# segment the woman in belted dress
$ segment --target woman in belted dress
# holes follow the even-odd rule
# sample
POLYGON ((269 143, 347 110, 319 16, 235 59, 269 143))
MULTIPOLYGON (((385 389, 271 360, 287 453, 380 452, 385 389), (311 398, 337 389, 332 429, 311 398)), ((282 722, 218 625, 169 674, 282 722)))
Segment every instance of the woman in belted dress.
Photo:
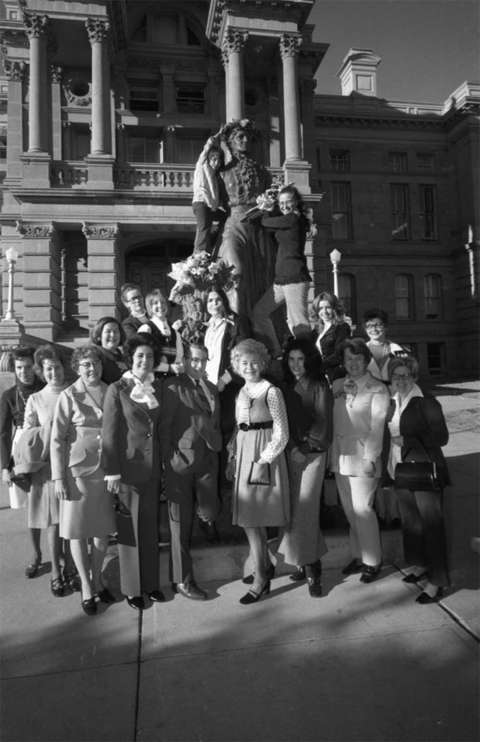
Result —
POLYGON ((285 526, 289 519, 289 491, 287 465, 284 451, 289 437, 286 407, 281 391, 263 377, 269 361, 268 351, 263 344, 250 338, 239 343, 232 351, 232 364, 235 371, 245 382, 238 395, 236 405, 236 415, 237 431, 234 444, 235 472, 233 490, 233 523, 244 528, 249 543, 254 569, 252 588, 239 600, 243 605, 257 601, 270 590, 270 576, 267 549, 266 526, 285 526), (252 463, 269 465, 270 472, 268 484, 256 484, 251 482, 252 463))

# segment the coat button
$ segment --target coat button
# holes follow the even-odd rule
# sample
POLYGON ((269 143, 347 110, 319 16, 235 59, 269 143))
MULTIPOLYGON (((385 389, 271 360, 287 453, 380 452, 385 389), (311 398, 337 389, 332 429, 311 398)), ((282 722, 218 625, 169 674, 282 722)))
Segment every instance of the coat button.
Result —
POLYGON ((146 438, 151 438, 152 436, 153 435, 149 432, 146 433, 146 438))

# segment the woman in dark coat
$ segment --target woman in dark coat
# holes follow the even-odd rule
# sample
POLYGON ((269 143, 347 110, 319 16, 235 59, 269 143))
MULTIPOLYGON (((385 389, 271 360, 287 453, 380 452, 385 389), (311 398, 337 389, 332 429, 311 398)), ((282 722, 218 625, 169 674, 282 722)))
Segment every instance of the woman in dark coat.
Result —
POLYGON ((323 367, 328 378, 331 383, 337 378, 345 377, 345 371, 343 367, 343 354, 342 343, 351 336, 351 327, 344 319, 344 311, 341 304, 336 296, 328 292, 322 292, 312 300, 311 312, 316 329, 314 336, 315 344, 322 357, 323 367))
POLYGON ((424 395, 417 383, 419 363, 412 356, 392 360, 390 366, 391 387, 393 404, 388 425, 391 439, 388 464, 389 475, 394 479, 396 464, 405 461, 432 461, 436 464, 440 488, 435 491, 414 491, 396 488, 402 525, 405 560, 410 570, 404 581, 411 583, 424 582, 423 591, 415 600, 422 604, 435 602, 442 596, 443 588, 449 584, 446 543, 443 510, 443 488, 450 483, 447 465, 441 449, 448 441, 449 435, 440 403, 433 397, 424 395))
POLYGON ((140 610, 144 608, 143 592, 153 601, 160 602, 165 599, 159 588, 158 520, 160 467, 159 427, 161 423, 160 415, 161 381, 154 378, 153 369, 158 363, 158 355, 153 339, 145 334, 132 336, 125 344, 125 359, 129 367, 120 380, 110 385, 106 395, 104 409, 102 463, 105 471, 108 490, 118 497, 117 514, 118 548, 120 564, 121 589, 131 607, 140 610))

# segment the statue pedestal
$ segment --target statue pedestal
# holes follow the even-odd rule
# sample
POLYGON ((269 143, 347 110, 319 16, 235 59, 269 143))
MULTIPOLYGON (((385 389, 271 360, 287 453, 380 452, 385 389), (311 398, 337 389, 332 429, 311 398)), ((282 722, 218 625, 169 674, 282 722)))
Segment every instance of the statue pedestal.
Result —
POLYGON ((5 345, 8 346, 15 346, 19 344, 24 334, 23 326, 15 319, 2 319, 0 322, 0 347, 5 345))

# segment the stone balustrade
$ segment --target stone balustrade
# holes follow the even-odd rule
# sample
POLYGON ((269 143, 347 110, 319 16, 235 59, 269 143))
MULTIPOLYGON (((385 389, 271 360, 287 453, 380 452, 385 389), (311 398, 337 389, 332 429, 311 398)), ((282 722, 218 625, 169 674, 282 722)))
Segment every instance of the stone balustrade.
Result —
POLYGON ((50 177, 51 187, 60 188, 83 188, 87 186, 88 180, 88 167, 86 163, 82 161, 77 162, 71 161, 56 161, 51 164, 50 177))

